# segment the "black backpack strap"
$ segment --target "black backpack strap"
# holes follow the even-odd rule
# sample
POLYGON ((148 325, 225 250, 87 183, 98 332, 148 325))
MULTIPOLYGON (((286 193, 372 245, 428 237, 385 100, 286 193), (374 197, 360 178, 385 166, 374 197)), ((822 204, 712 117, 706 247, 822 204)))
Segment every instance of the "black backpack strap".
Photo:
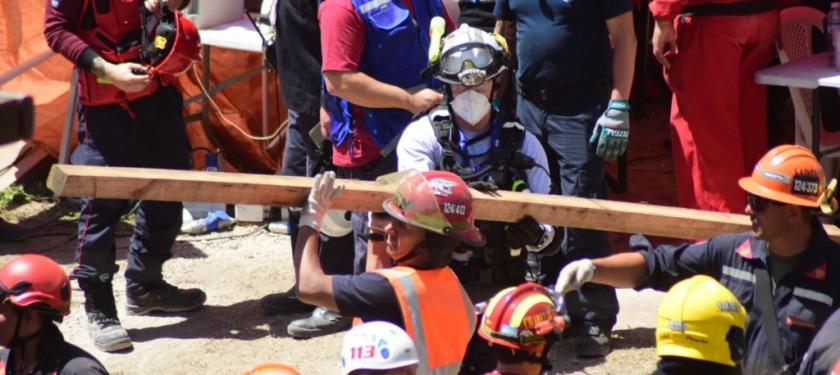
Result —
POLYGON ((449 97, 448 92, 445 92, 443 97, 438 105, 433 109, 429 115, 437 140, 443 150, 443 154, 438 167, 440 170, 449 171, 460 175, 456 169, 457 164, 455 157, 456 151, 455 146, 459 141, 459 132, 455 129, 456 125, 454 123, 448 107, 449 97))
POLYGON ((772 370, 771 374, 789 374, 789 367, 786 363, 781 344, 779 324, 774 303, 771 281, 767 269, 763 267, 755 268, 756 284, 756 288, 755 303, 761 313, 764 328, 767 337, 768 353, 768 361, 772 370))
POLYGON ((492 167, 489 176, 489 180, 503 190, 511 190, 513 185, 514 175, 518 166, 513 165, 513 159, 517 154, 521 154, 521 150, 524 143, 525 133, 525 129, 521 124, 514 122, 506 122, 501 127, 498 139, 491 149, 490 160, 492 167))

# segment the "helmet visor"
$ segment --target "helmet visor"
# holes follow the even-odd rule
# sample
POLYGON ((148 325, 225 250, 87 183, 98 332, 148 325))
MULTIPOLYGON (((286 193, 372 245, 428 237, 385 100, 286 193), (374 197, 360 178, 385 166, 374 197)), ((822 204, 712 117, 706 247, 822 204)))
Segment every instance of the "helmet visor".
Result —
POLYGON ((441 72, 448 75, 458 75, 463 69, 483 69, 488 67, 493 61, 493 55, 489 48, 483 45, 477 44, 472 45, 468 45, 450 52, 442 56, 440 64, 441 72))

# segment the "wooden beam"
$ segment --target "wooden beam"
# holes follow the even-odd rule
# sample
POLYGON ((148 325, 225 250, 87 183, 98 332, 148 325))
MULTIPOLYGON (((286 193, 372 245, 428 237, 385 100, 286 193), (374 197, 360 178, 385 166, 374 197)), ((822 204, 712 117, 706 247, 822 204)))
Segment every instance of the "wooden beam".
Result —
MULTIPOLYGON (((63 165, 54 165, 46 185, 60 196, 158 200, 167 201, 194 201, 282 206, 302 206, 309 192, 312 178, 229 173, 63 165)), ((473 191, 475 215, 477 219, 509 222, 518 220, 526 214, 532 216, 540 222, 554 225, 697 240, 706 239, 720 234, 750 230, 750 220, 746 215, 711 212, 645 204, 525 193, 501 192, 490 194, 473 191)), ((382 211, 382 201, 390 197, 393 192, 392 187, 367 181, 339 180, 347 188, 333 208, 368 211, 382 211)), ((840 241, 840 229, 832 225, 826 225, 826 229, 835 241, 840 241)))

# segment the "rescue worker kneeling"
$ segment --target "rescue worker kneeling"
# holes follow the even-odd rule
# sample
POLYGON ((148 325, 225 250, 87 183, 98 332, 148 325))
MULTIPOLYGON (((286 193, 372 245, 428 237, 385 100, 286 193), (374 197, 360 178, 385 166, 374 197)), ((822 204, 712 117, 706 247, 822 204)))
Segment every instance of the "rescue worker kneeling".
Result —
POLYGON ((550 368, 548 364, 548 354, 551 344, 558 336, 557 334, 565 328, 566 322, 565 318, 559 315, 554 301, 544 287, 535 283, 525 283, 515 287, 504 289, 490 300, 478 331, 480 336, 486 340, 494 350, 498 364, 495 371, 488 375, 518 374, 537 375, 550 368))
POLYGON ((711 277, 704 275, 697 275, 675 284, 664 297, 659 306, 656 333, 657 355, 661 358, 653 375, 670 375, 715 374, 719 375, 740 374, 738 364, 744 353, 744 334, 747 318, 746 309, 729 290, 711 277))
MULTIPOLYGON (((331 172, 316 176, 307 204, 302 211, 300 232, 294 255, 298 283, 298 297, 305 302, 339 312, 345 316, 356 316, 365 321, 387 321, 403 328, 415 342, 420 356, 418 374, 457 374, 476 321, 473 304, 448 265, 454 250, 462 241, 479 247, 486 241, 474 224, 471 193, 463 180, 448 172, 433 171, 381 176, 380 181, 390 181, 398 186, 392 199, 383 202, 383 208, 389 217, 381 231, 371 236, 373 241, 384 241, 389 255, 398 266, 357 275, 325 275, 319 262, 318 251, 319 240, 318 231, 326 213, 338 198, 345 186, 335 186, 335 174, 331 172)), ((382 222, 382 215, 375 221, 382 222)))
MULTIPOLYGON (((426 115, 411 123, 404 131, 397 147, 398 170, 443 170, 456 174, 478 190, 526 191, 541 194, 550 194, 551 182, 546 154, 537 138, 511 117, 491 105, 490 100, 501 85, 499 81, 506 73, 509 56, 504 39, 465 25, 444 38, 439 60, 431 62, 428 72, 445 84, 443 101, 426 115)), ((450 265, 474 301, 486 301, 501 289, 526 282, 528 270, 527 257, 537 254, 551 255, 559 251, 562 236, 555 236, 555 229, 550 225, 542 225, 527 215, 515 223, 479 221, 475 224, 488 241, 482 246, 463 244, 457 248, 450 265)), ((463 364, 463 373, 482 373, 492 370, 493 354, 481 340, 474 336, 463 364)))
MULTIPOLYGON (((551 183, 545 152, 537 139, 512 118, 507 118, 490 103, 502 74, 506 72, 509 56, 504 39, 464 25, 444 38, 439 60, 431 62, 427 72, 446 84, 442 101, 426 115, 411 123, 403 133, 397 148, 398 170, 441 170, 454 173, 467 182, 469 186, 481 190, 525 191, 546 194, 550 193, 551 183)), ((514 224, 480 221, 476 224, 488 241, 482 246, 463 245, 457 249, 451 266, 474 300, 486 300, 503 287, 514 286, 525 281, 526 271, 525 252, 558 252, 560 241, 554 241, 554 228, 549 225, 541 225, 528 216, 514 224), (477 286, 491 286, 481 291, 477 286)))

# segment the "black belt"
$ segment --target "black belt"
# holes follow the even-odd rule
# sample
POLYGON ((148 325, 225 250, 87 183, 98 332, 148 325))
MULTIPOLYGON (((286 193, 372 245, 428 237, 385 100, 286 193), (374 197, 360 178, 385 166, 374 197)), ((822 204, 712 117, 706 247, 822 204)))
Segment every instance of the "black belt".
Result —
POLYGON ((565 101, 573 97, 586 96, 594 94, 602 93, 606 94, 607 86, 607 81, 589 81, 559 88, 544 88, 531 90, 517 83, 516 88, 517 93, 526 99, 539 105, 565 101))
POLYGON ((762 0, 758 1, 754 1, 731 3, 709 3, 686 6, 680 14, 684 16, 705 16, 728 15, 752 15, 766 12, 774 9, 777 4, 777 0, 762 0))

